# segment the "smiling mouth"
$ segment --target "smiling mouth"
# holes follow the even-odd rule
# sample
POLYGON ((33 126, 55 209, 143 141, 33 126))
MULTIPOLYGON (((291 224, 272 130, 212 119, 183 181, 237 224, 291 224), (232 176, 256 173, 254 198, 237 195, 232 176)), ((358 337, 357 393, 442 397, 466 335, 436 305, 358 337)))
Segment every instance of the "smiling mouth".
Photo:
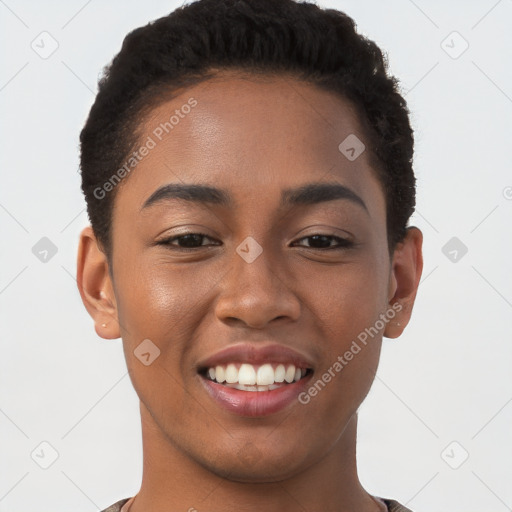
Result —
POLYGON ((256 392, 272 391, 281 388, 299 381, 310 375, 314 371, 310 368, 302 368, 293 364, 277 363, 267 363, 260 365, 256 365, 245 363, 229 363, 206 368, 199 369, 199 373, 203 378, 221 385, 243 391, 256 392))

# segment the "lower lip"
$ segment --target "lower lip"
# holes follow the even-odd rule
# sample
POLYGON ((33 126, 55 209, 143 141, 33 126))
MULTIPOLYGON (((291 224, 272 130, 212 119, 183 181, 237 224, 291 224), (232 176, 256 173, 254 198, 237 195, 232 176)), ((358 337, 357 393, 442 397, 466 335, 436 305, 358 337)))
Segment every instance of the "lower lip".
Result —
POLYGON ((276 389, 269 391, 244 391, 228 387, 201 376, 201 380, 207 391, 217 404, 229 411, 242 416, 253 417, 258 417, 265 416, 279 412, 285 408, 294 401, 298 401, 297 397, 305 388, 312 375, 311 374, 292 384, 286 384, 276 389))

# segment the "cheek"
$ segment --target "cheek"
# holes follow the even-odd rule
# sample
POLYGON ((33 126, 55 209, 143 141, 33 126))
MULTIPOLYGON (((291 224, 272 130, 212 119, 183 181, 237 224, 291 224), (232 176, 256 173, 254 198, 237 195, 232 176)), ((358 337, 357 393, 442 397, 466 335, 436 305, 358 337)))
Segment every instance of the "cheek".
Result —
POLYGON ((317 272, 315 279, 304 281, 303 285, 305 290, 303 297, 305 303, 323 328, 324 335, 336 345, 336 339, 340 343, 339 350, 350 339, 356 338, 360 332, 374 324, 385 306, 387 294, 387 277, 382 266, 371 260, 352 262, 321 272, 317 272))
POLYGON ((140 366, 134 353, 143 340, 149 339, 158 349, 159 355, 156 361, 163 370, 171 373, 174 379, 181 381, 190 376, 190 353, 197 344, 195 340, 199 338, 199 330, 209 312, 209 302, 211 298, 211 292, 220 276, 219 272, 200 272, 192 266, 187 270, 173 268, 168 263, 155 260, 150 263, 140 265, 138 269, 133 269, 118 276, 118 314, 127 362, 136 369, 140 366))
POLYGON ((307 295, 307 303, 321 336, 317 341, 322 347, 322 366, 314 377, 313 382, 321 381, 310 393, 311 402, 317 394, 324 394, 324 400, 318 401, 319 406, 321 401, 324 407, 333 407, 335 411, 354 411, 369 391, 378 364, 384 327, 380 316, 385 309, 387 286, 387 276, 382 266, 369 261, 368 262, 348 264, 323 274, 319 274, 314 287, 309 287, 307 295))
POLYGON ((176 326, 185 324, 188 319, 193 320, 201 306, 201 299, 211 287, 206 279, 200 279, 198 272, 185 272, 174 269, 167 265, 154 261, 135 269, 120 276, 118 289, 120 296, 118 303, 118 310, 119 316, 130 336, 133 331, 140 335, 151 337, 151 335, 163 343, 162 335, 177 335, 176 326))
POLYGON ((191 347, 201 308, 200 298, 206 293, 205 284, 177 272, 171 272, 169 267, 153 262, 152 264, 142 265, 137 270, 131 269, 117 276, 118 312, 125 357, 133 386, 142 402, 164 423, 172 419, 162 412, 180 410, 184 413, 190 405, 182 384, 190 369, 183 364, 191 347))

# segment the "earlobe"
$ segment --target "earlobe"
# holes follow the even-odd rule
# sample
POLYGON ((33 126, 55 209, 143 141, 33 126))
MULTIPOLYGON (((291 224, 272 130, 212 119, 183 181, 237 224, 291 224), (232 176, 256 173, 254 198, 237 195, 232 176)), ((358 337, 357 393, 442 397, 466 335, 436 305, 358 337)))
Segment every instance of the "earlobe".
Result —
POLYGON ((415 227, 408 227, 404 240, 398 244, 394 252, 393 257, 390 279, 389 292, 389 304, 391 305, 399 303, 401 307, 394 318, 388 323, 384 332, 384 336, 390 338, 396 338, 400 336, 404 330, 410 319, 423 267, 422 246, 423 236, 421 231, 415 227))
POLYGON ((88 226, 81 231, 77 260, 77 283, 80 294, 85 307, 95 323, 95 329, 98 336, 107 339, 119 338, 120 334, 115 297, 111 280, 107 258, 98 243, 92 228, 88 226))

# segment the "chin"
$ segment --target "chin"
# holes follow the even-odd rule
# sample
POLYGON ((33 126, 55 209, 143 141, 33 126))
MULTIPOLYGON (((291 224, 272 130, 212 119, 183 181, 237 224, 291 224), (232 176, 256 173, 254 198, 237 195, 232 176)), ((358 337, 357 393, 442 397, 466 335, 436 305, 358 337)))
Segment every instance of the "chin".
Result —
POLYGON ((201 464, 209 471, 224 479, 235 482, 246 483, 275 483, 286 480, 302 472, 305 468, 304 459, 300 457, 298 453, 273 453, 271 454, 265 453, 253 445, 244 447, 235 454, 217 455, 214 460, 208 461, 202 461, 201 464))
POLYGON ((277 468, 270 465, 262 463, 259 467, 242 467, 239 465, 234 466, 232 465, 221 466, 217 463, 214 467, 208 467, 207 469, 221 478, 234 482, 243 483, 277 483, 288 479, 294 475, 294 471, 290 471, 290 467, 284 468, 277 468))

